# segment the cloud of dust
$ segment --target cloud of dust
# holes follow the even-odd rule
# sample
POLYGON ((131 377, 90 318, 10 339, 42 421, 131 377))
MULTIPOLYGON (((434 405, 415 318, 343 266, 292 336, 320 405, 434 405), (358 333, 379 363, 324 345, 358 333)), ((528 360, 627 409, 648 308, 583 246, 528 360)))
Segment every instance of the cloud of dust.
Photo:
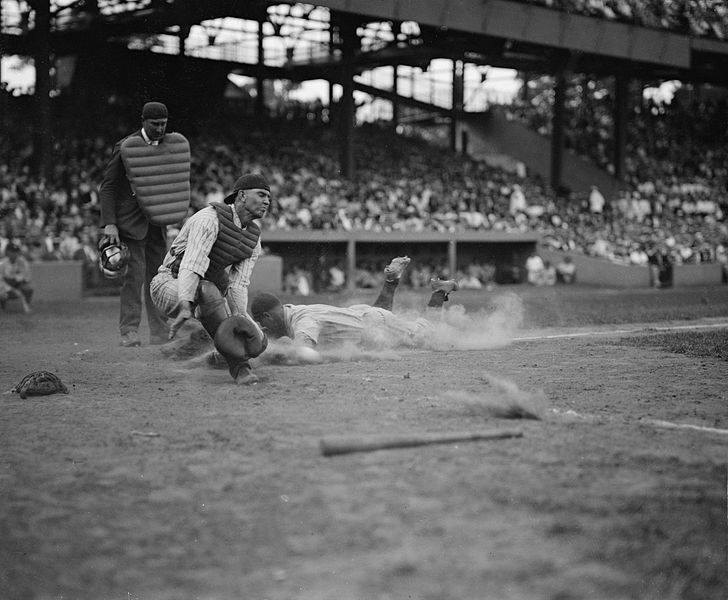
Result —
MULTIPOLYGON (((349 362, 365 360, 400 360, 400 356, 395 350, 387 347, 365 349, 353 344, 346 344, 341 346, 317 349, 321 356, 323 362, 329 363, 338 362, 349 362)), ((300 364, 295 357, 293 347, 290 342, 284 342, 280 340, 270 340, 266 351, 254 360, 254 364, 293 365, 300 364)))
POLYGON ((522 326, 524 317, 524 307, 521 299, 515 294, 503 294, 493 299, 493 306, 488 310, 484 309, 468 315, 462 305, 454 305, 444 308, 437 319, 428 313, 423 316, 433 323, 434 330, 423 342, 423 347, 436 350, 464 350, 487 349, 506 346, 512 341, 516 331, 522 326))
POLYGON ((383 347, 375 349, 366 349, 353 345, 347 345, 334 349, 326 349, 321 352, 324 359, 328 362, 341 362, 365 360, 401 360, 401 355, 391 348, 383 347))
MULTIPOLYGON (((421 311, 412 310, 396 311, 396 315, 404 320, 412 322, 424 319, 432 325, 414 339, 413 347, 421 349, 438 350, 467 350, 488 349, 506 346, 511 342, 516 332, 523 324, 524 308, 521 299, 515 294, 502 294, 495 298, 490 308, 468 314, 462 305, 454 304, 441 309, 421 311)), ((365 348, 351 344, 333 348, 317 347, 324 362, 338 362, 364 360, 397 360, 402 356, 395 348, 402 348, 401 340, 385 328, 372 327, 367 331, 365 348)), ((291 353, 290 345, 271 340, 266 351, 257 360, 262 363, 273 364, 297 364, 291 353)))
POLYGON ((476 391, 455 390, 443 392, 440 396, 446 401, 448 410, 453 409, 471 416, 478 416, 504 418, 524 418, 542 420, 547 414, 547 401, 543 391, 529 392, 521 389, 513 382, 484 373, 483 380, 483 388, 476 391))

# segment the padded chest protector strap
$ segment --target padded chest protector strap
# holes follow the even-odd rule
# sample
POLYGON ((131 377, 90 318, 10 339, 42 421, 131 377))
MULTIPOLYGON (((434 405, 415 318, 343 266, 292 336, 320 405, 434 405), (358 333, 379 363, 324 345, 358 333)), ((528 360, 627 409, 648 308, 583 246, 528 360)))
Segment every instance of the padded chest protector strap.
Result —
POLYGON ((189 142, 182 134, 174 132, 165 135, 158 145, 150 145, 139 135, 130 136, 123 141, 120 148, 122 160, 125 166, 133 191, 142 210, 150 223, 160 226, 170 225, 181 221, 187 214, 190 203, 190 167, 191 159, 189 142))
POLYGON ((219 222, 219 230, 217 239, 210 252, 210 270, 221 269, 250 257, 257 244, 260 237, 260 227, 254 222, 249 223, 245 229, 238 227, 233 220, 232 207, 222 203, 210 203, 217 210, 219 222))
MULTIPOLYGON (((254 250, 260 237, 260 227, 254 222, 249 223, 245 229, 238 227, 233 220, 232 207, 222 203, 211 203, 210 205, 217 211, 219 222, 218 236, 209 254, 210 263, 203 278, 214 283, 224 295, 228 286, 226 267, 250 257, 254 250)), ((184 252, 175 257, 175 261, 170 268, 176 277, 183 258, 184 252)))

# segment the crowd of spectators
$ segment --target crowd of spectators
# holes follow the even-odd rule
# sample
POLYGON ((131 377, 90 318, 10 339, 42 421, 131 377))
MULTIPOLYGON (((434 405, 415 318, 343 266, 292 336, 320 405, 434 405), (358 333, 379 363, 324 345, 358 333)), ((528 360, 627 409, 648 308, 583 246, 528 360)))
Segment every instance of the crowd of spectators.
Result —
POLYGON ((702 37, 710 37, 724 40, 728 38, 728 9, 722 0, 520 0, 528 3, 569 13, 605 19, 656 29, 665 29, 681 34, 702 37))
MULTIPOLYGON (((630 264, 646 264, 646 256, 662 243, 670 249, 677 264, 716 261, 726 263, 726 219, 728 187, 728 153, 724 141, 728 128, 728 110, 725 97, 704 97, 679 92, 671 102, 647 98, 641 103, 635 103, 628 122, 624 172, 625 190, 596 208, 589 197, 578 199, 567 197, 556 198, 557 209, 542 229, 547 244, 555 248, 571 250, 630 264)), ((567 147, 613 174, 613 107, 608 90, 593 82, 590 89, 585 89, 586 82, 572 82, 573 95, 567 99, 565 134, 567 147)), ((520 99, 505 109, 509 118, 522 120, 544 135, 550 135, 550 122, 545 117, 550 108, 549 94, 541 91, 528 100, 520 99)))
MULTIPOLYGON (((725 166, 728 153, 723 142, 728 129, 728 110, 725 94, 699 94, 689 87, 676 90, 674 101, 660 100, 650 96, 640 99, 635 96, 630 103, 632 110, 627 116, 627 125, 624 176, 628 184, 635 188, 645 182, 668 178, 704 182, 707 187, 722 188, 728 183, 728 170, 725 166)), ((614 175, 614 102, 613 83, 585 78, 581 75, 572 77, 568 83, 565 103, 564 146, 614 175)), ((518 120, 544 136, 550 136, 552 126, 553 78, 546 77, 530 82, 532 90, 528 97, 517 97, 512 104, 498 108, 511 120, 518 120)))
MULTIPOLYGON (((725 150, 702 150, 670 108, 651 116, 652 126, 641 125, 644 138, 631 154, 631 187, 617 198, 596 202, 587 194, 556 194, 536 177, 523 177, 418 140, 397 136, 388 126, 368 125, 358 129, 355 138, 356 177, 350 181, 341 176, 334 130, 310 120, 206 122, 184 131, 190 140, 193 153, 191 213, 212 201, 221 201, 240 172, 260 170, 266 173, 273 187, 273 203, 262 230, 344 229, 381 232, 478 231, 540 233, 547 247, 581 253, 631 264, 641 264, 654 246, 665 244, 678 264, 725 260, 728 243, 725 150), (681 135, 687 152, 673 145, 681 135)), ((30 260, 82 259, 87 265, 87 278, 96 278, 96 243, 100 233, 97 188, 113 143, 139 119, 132 111, 109 105, 97 114, 58 120, 51 170, 43 180, 33 175, 31 138, 26 130, 0 139, 0 258, 9 242, 19 243, 30 260)), ((461 280, 485 286, 493 283, 489 265, 475 265, 456 274, 461 280)), ((21 104, 14 118, 24 123, 21 104)), ((169 130, 176 130, 173 115, 169 130)))

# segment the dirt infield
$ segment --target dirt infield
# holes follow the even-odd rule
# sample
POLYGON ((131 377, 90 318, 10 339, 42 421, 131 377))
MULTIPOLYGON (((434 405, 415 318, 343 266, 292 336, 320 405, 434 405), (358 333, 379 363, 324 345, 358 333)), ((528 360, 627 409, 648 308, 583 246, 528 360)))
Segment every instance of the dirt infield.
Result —
MULTIPOLYGON (((263 600, 572 600, 723 600, 726 590, 728 419, 728 362, 624 344, 624 339, 651 331, 646 325, 581 324, 580 329, 555 328, 529 314, 532 299, 522 299, 520 322, 515 307, 504 302, 476 323, 493 329, 476 339, 463 335, 437 349, 350 355, 315 366, 277 366, 258 361, 259 384, 251 388, 235 388, 226 372, 163 357, 159 347, 117 348, 117 298, 95 298, 76 306, 37 306, 34 314, 1 313, 0 390, 8 390, 33 369, 53 370, 69 386, 70 394, 20 399, 17 394, 1 394, 0 543, 0 598, 12 600, 263 600), (323 456, 318 443, 327 436, 478 431, 518 429, 520 437, 323 456)), ((588 303, 619 303, 619 292, 576 290, 588 303)), ((722 328, 728 320, 728 308, 719 308, 709 318, 688 324, 722 328)), ((470 315, 480 297, 464 295, 470 315)), ((545 309, 557 314, 564 302, 545 309)))

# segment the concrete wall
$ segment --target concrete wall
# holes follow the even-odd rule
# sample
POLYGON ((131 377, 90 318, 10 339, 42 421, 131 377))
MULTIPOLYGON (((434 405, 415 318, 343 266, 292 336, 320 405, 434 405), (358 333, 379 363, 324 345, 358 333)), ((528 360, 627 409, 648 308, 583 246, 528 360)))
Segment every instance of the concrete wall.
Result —
MULTIPOLYGON (((79 301, 83 298, 82 261, 49 261, 31 263, 32 284, 34 288, 33 301, 45 302, 50 301, 79 301)), ((251 291, 268 291, 274 293, 280 293, 282 286, 282 259, 277 256, 262 256, 257 263, 251 281, 251 291)))
POLYGON ((574 253, 569 253, 539 249, 538 253, 544 260, 548 260, 553 264, 559 263, 564 256, 569 255, 576 266, 576 281, 583 284, 596 285, 608 287, 650 287, 650 275, 648 267, 628 266, 612 263, 602 259, 598 259, 574 253))
POLYGON ((82 261, 50 261, 46 262, 31 262, 31 274, 34 291, 33 301, 76 301, 81 299, 83 294, 82 275, 82 261))
POLYGON ((722 282, 722 266, 717 263, 712 264, 686 265, 675 265, 673 275, 673 284, 676 286, 710 285, 722 282))
MULTIPOLYGON (((629 288, 650 286, 650 275, 648 267, 635 266, 612 263, 606 260, 594 258, 577 254, 539 249, 538 253, 544 259, 556 264, 566 255, 570 255, 576 267, 576 279, 578 283, 608 287, 622 287, 629 288)), ((700 265, 675 265, 673 273, 673 286, 717 285, 722 283, 722 272, 720 264, 702 264, 700 265)))
POLYGON ((283 268, 283 261, 280 256, 272 255, 263 255, 257 261, 251 278, 250 291, 250 297, 257 292, 264 291, 276 294, 280 294, 282 290, 283 268))
MULTIPOLYGON (((36 262, 31 264, 34 292, 34 301, 79 301, 83 298, 82 265, 81 261, 53 261, 51 262, 36 262)), ((577 282, 584 284, 609 287, 647 287, 651 284, 648 267, 626 266, 574 253, 570 255, 577 269, 577 282)), ((252 295, 260 290, 278 294, 282 291, 283 258, 275 255, 264 255, 259 260, 253 273, 250 289, 252 295)), ((704 264, 700 265, 675 265, 673 278, 674 286, 718 285, 722 283, 722 272, 720 264, 704 264)), ((563 252, 539 249, 539 253, 544 259, 556 264, 568 253, 563 252)))

